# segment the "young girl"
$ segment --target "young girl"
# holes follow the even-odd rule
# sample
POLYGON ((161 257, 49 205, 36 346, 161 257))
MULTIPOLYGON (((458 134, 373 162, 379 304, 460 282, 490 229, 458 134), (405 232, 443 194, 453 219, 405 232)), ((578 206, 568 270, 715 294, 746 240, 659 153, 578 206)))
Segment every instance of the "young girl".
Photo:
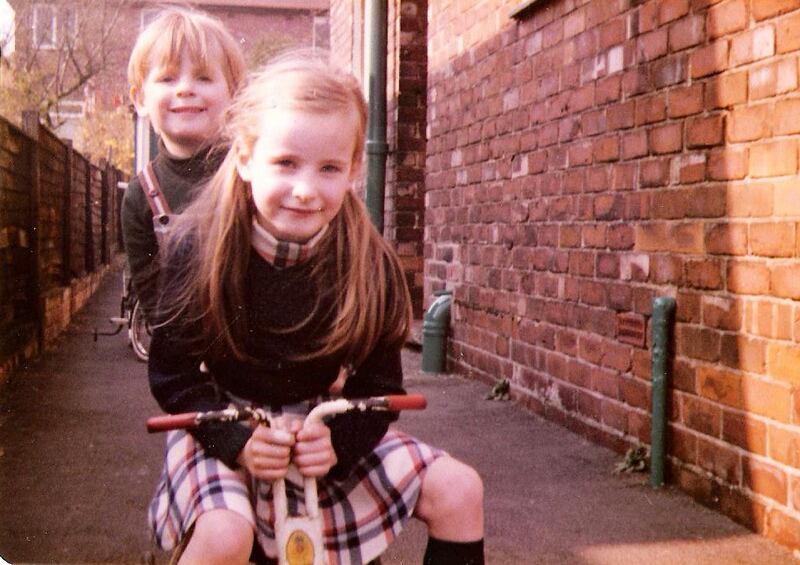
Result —
MULTIPOLYGON (((317 58, 295 55, 277 60, 255 75, 234 100, 227 117, 227 135, 231 148, 218 172, 175 225, 165 269, 167 278, 162 304, 171 305, 169 320, 154 332, 149 367, 151 389, 164 410, 171 413, 219 409, 242 400, 284 413, 308 407, 333 391, 352 398, 402 393, 401 350, 410 321, 409 294, 396 255, 375 230, 352 186, 362 166, 367 108, 356 80, 317 58), (344 366, 347 379, 337 378, 344 366)), ((483 564, 483 486, 474 469, 388 426, 394 417, 382 413, 349 413, 302 431, 295 420, 281 427, 252 427, 234 423, 207 423, 190 433, 170 432, 162 480, 150 511, 151 523, 160 546, 170 548, 193 529, 181 563, 246 563, 254 537, 269 556, 276 555, 272 518, 270 481, 286 476, 290 461, 303 476, 317 477, 326 549, 330 563, 365 563, 380 555, 412 514, 427 524, 430 536, 424 563, 483 564)), ((288 488, 291 504, 304 504, 297 488, 288 488)))
POLYGON ((201 12, 184 8, 171 7, 164 10, 138 36, 129 60, 128 71, 131 98, 139 115, 148 117, 159 138, 159 151, 149 171, 133 179, 128 185, 122 202, 122 230, 134 289, 147 318, 151 320, 157 301, 158 256, 159 250, 154 224, 154 214, 147 194, 160 187, 165 201, 155 207, 164 206, 163 213, 181 212, 189 202, 197 185, 213 173, 222 161, 223 154, 211 150, 221 131, 223 114, 244 77, 245 63, 239 44, 219 20, 201 12))

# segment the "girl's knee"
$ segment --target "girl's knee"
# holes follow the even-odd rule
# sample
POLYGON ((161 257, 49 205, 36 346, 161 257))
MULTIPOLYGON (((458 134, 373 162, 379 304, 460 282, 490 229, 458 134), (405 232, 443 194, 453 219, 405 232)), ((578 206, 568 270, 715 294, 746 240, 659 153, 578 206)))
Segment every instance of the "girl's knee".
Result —
POLYGON ((423 478, 419 505, 420 513, 424 520, 425 515, 434 516, 457 516, 461 513, 482 513, 484 492, 482 479, 473 468, 450 457, 443 457, 436 460, 427 471, 423 478))
POLYGON ((211 510, 200 515, 197 519, 191 539, 180 561, 181 565, 197 563, 210 563, 228 564, 239 563, 246 564, 251 553, 254 537, 254 533, 251 525, 245 518, 234 512, 227 510, 211 510))

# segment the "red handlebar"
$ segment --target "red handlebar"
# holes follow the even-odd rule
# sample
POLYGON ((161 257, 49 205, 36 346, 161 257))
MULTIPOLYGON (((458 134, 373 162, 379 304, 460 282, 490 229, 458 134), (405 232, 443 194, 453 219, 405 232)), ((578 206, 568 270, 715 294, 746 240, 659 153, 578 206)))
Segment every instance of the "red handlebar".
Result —
POLYGON ((181 429, 194 427, 197 423, 197 411, 191 413, 187 413, 172 415, 167 415, 152 417, 147 420, 146 424, 148 433, 153 433, 177 429, 181 429))
POLYGON ((422 394, 411 394, 407 395, 396 395, 386 396, 387 405, 387 409, 391 411, 412 410, 421 410, 426 408, 427 404, 427 400, 422 394))
MULTIPOLYGON (((147 431, 151 433, 196 427, 201 421, 237 421, 251 419, 262 421, 265 417, 260 411, 249 408, 231 408, 226 410, 206 412, 197 412, 169 415, 163 415, 149 418, 146 423, 147 431)), ((313 412, 322 409, 324 414, 331 415, 351 410, 387 410, 391 411, 412 410, 420 410, 427 407, 427 399, 422 394, 411 394, 409 395, 392 395, 361 399, 350 399, 341 404, 342 400, 320 404, 313 412)))

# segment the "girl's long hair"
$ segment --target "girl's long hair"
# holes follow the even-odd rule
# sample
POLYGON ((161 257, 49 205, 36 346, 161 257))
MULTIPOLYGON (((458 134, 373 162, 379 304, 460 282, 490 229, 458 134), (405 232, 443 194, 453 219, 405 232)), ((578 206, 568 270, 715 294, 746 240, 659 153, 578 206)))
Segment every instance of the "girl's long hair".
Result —
MULTIPOLYGON (((245 295, 244 285, 250 256, 253 211, 249 185, 238 176, 237 163, 241 151, 250 152, 257 138, 264 110, 275 106, 319 113, 354 111, 358 117, 357 142, 353 157, 354 169, 359 169, 363 159, 367 111, 361 90, 352 75, 336 70, 317 56, 292 54, 278 59, 256 74, 237 96, 228 112, 226 137, 230 149, 219 170, 201 190, 197 198, 170 227, 172 233, 164 255, 166 270, 180 263, 181 275, 165 295, 170 297, 165 309, 167 316, 182 316, 199 322, 201 347, 244 360, 250 359, 243 347, 248 330, 244 313, 245 295)), ((333 320, 303 359, 337 355, 357 367, 382 339, 395 345, 406 338, 411 317, 409 291, 398 257, 373 226, 361 201, 351 189, 346 195, 341 208, 312 254, 312 280, 321 290, 332 282, 335 294, 335 312, 321 311, 319 300, 313 312, 292 331, 300 331, 317 323, 320 318, 333 320)))

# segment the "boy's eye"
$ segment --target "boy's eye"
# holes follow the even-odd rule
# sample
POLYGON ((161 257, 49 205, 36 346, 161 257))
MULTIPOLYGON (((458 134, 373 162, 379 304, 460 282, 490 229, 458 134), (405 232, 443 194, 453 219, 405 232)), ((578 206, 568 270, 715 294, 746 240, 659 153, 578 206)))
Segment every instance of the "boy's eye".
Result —
POLYGON ((330 164, 328 165, 324 165, 322 168, 322 172, 327 173, 336 173, 341 171, 341 167, 337 165, 330 164))
POLYGON ((284 159, 278 159, 273 163, 279 167, 284 168, 290 168, 294 167, 294 161, 291 159, 286 158, 284 159))

